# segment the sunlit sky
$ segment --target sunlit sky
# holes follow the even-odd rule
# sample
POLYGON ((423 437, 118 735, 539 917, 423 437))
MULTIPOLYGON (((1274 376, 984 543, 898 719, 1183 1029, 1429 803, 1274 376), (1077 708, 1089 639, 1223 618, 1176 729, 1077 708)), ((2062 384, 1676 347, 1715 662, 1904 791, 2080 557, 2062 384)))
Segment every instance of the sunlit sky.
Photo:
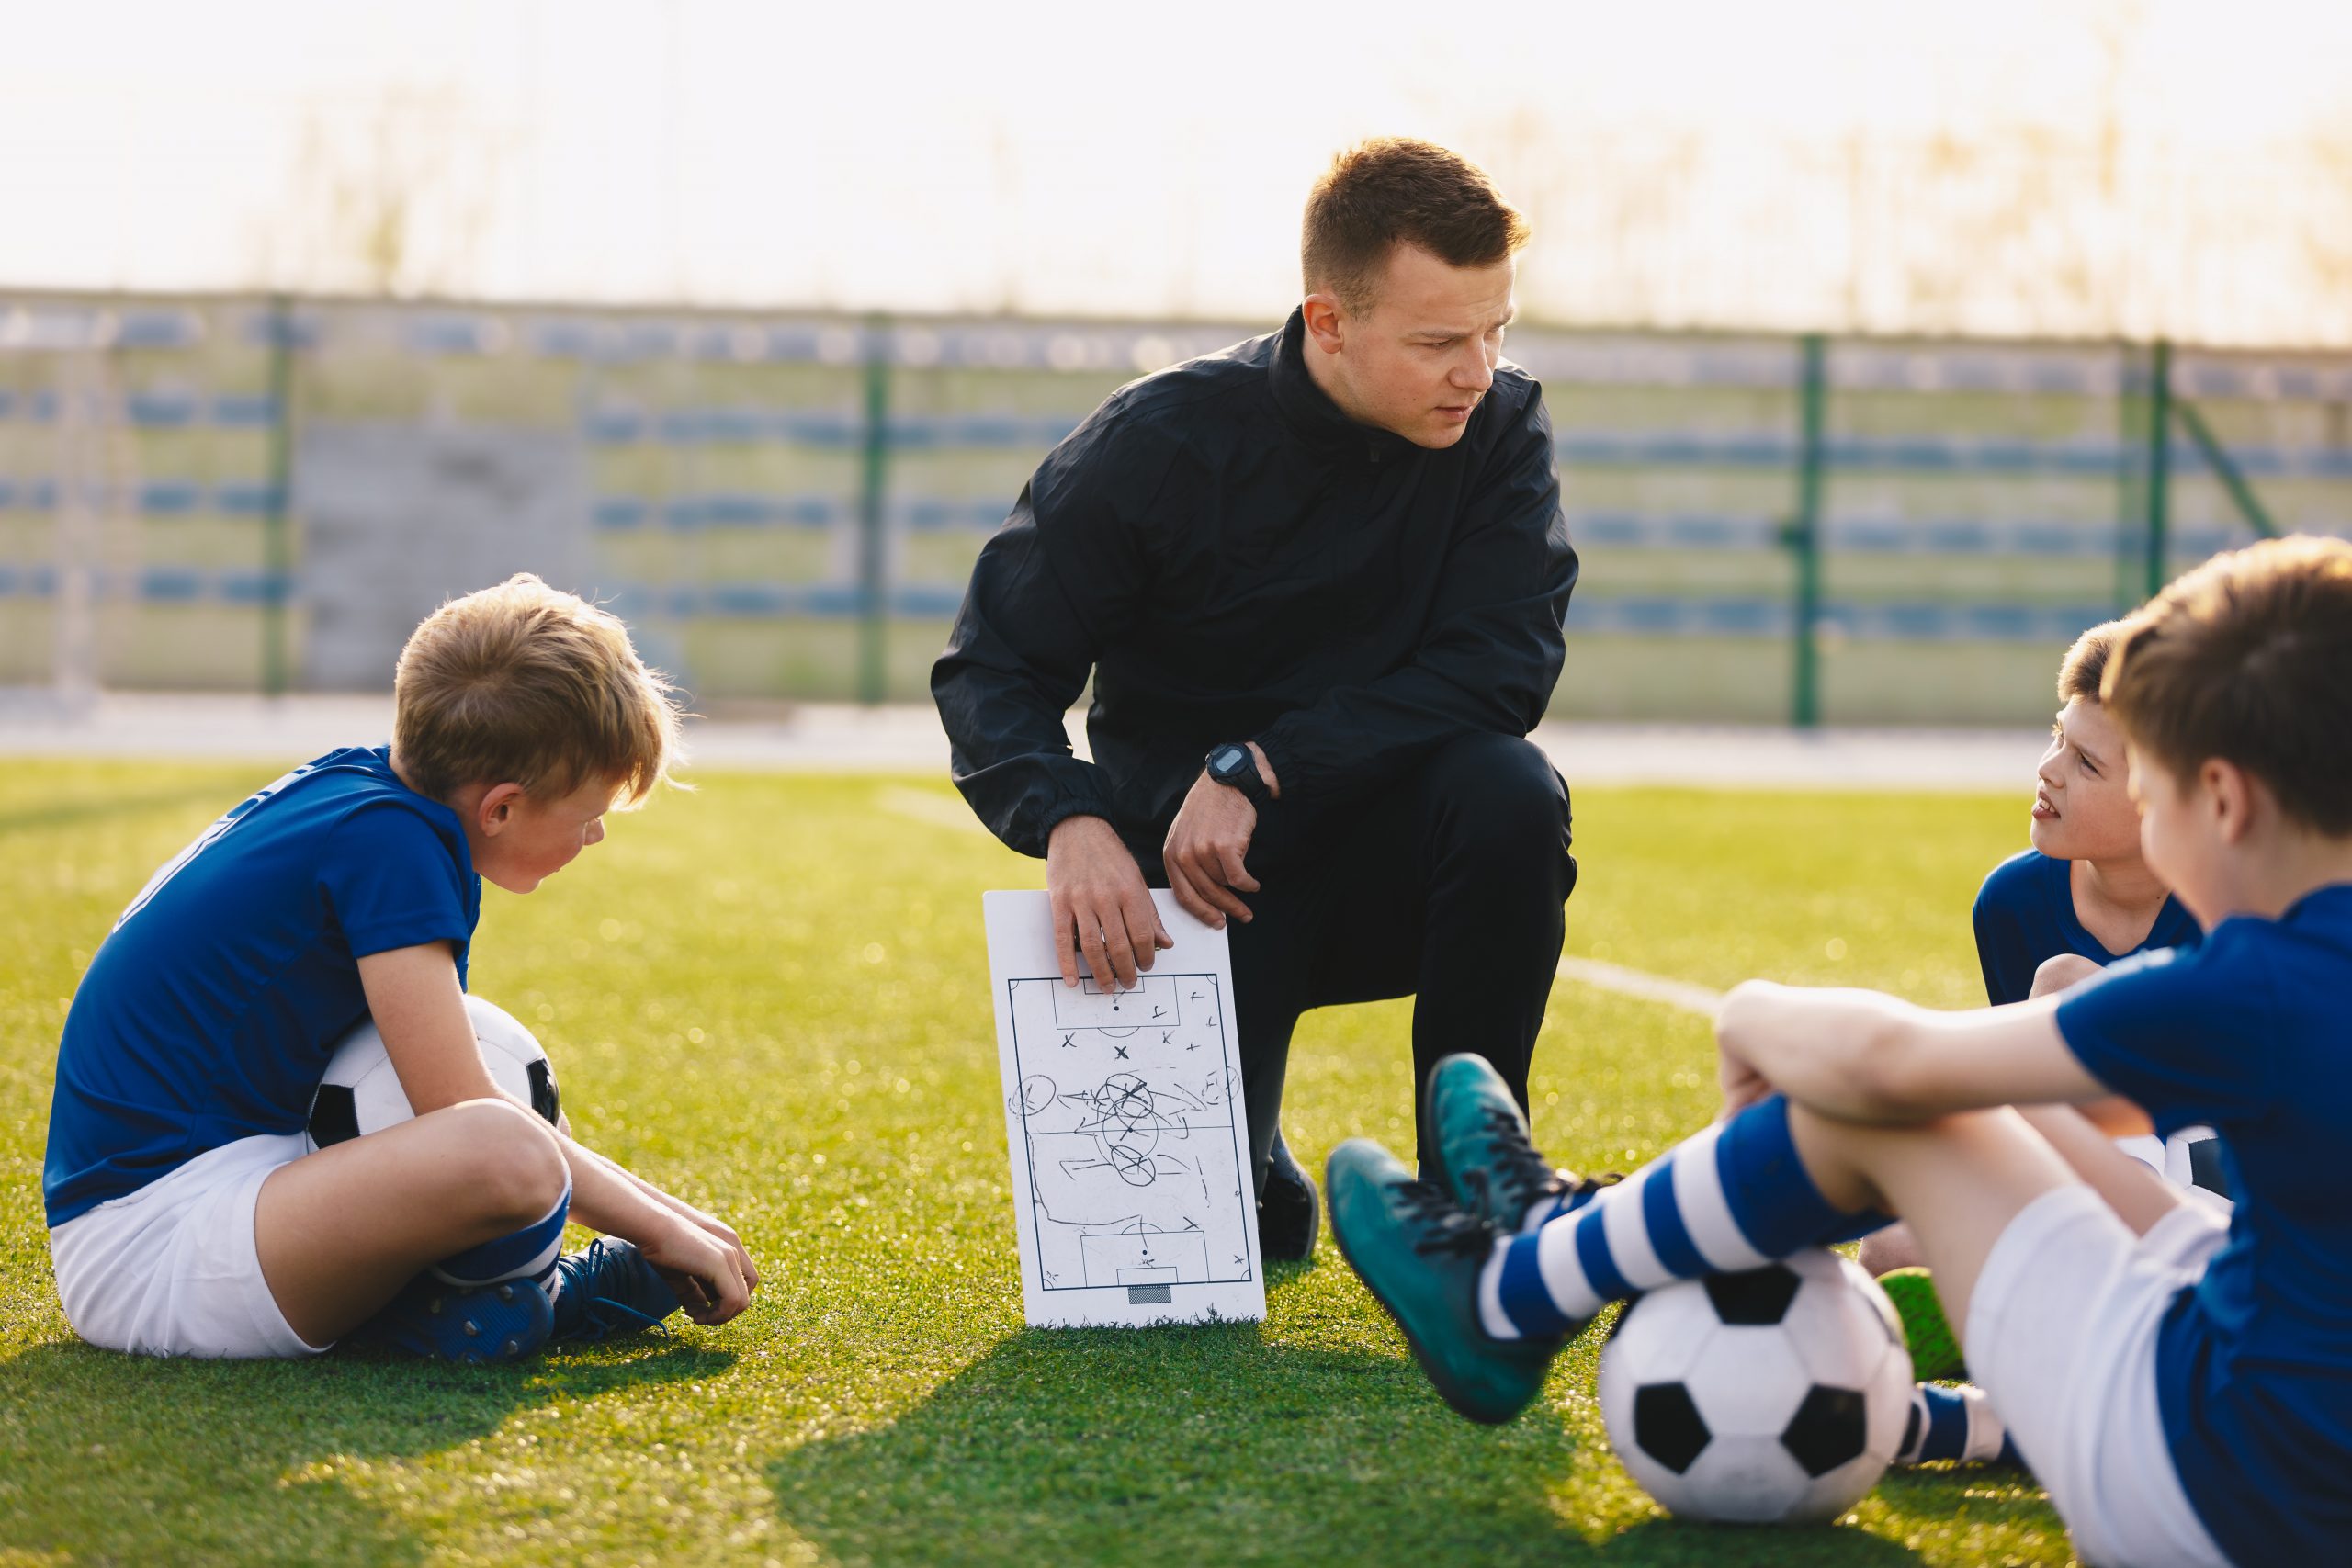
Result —
MULTIPOLYGON (((1476 6, 1289 4, 888 6, 622 0, 222 0, 208 5, 4 0, 0 23, 0 287, 367 288, 362 231, 396 195, 416 214, 386 274, 400 290, 527 299, 1266 318, 1295 299, 1296 217, 1306 187, 1335 149, 1370 133, 1430 135, 1509 175, 1536 168, 1565 188, 1645 138, 1723 150, 2044 134, 2216 165, 2326 137, 2352 144, 2352 6, 2331 0, 1657 0, 1476 6)), ((1530 267, 1521 301, 1539 319, 1674 310, 1596 294, 1573 271, 1530 267)), ((1671 240, 1696 254, 1739 239, 1701 201, 1671 240)), ((1539 243, 1560 254, 1591 237, 1559 231, 1538 204, 1539 243)), ((1755 304, 1758 322, 1816 308, 1787 291, 1755 304)), ((1697 313, 1737 316, 1736 286, 1697 313)))

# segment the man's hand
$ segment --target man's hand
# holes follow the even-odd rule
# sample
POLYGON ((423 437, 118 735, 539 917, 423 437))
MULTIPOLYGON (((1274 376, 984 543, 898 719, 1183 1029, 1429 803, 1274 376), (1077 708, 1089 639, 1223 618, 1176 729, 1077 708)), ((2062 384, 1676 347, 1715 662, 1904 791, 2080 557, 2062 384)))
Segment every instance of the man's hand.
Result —
POLYGON ((1047 888, 1056 931, 1056 949, 1065 986, 1079 985, 1080 953, 1096 984, 1106 991, 1133 989, 1139 971, 1150 969, 1157 951, 1175 945, 1161 922, 1139 866, 1109 823, 1099 817, 1080 816, 1066 818, 1052 829, 1047 851, 1047 888))
MULTIPOLYGON (((1192 787, 1170 829, 1162 852, 1170 888, 1182 908, 1213 928, 1223 928, 1227 916, 1247 923, 1253 916, 1238 893, 1258 891, 1261 885, 1248 873, 1244 861, 1257 825, 1257 807, 1239 791, 1211 779, 1204 770, 1192 787)), ((1279 784, 1257 744, 1249 747, 1261 776, 1274 797, 1279 798, 1279 784)))

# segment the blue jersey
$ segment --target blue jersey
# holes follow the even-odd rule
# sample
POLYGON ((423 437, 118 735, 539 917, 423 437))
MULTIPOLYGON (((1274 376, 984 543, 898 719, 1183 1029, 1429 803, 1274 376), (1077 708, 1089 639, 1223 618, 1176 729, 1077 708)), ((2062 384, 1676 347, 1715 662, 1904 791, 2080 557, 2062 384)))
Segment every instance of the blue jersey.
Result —
POLYGON ((209 1150, 251 1135, 300 1131, 333 1043, 367 1014, 356 960, 371 953, 446 939, 454 944, 461 985, 481 890, 457 815, 403 785, 389 768, 388 749, 336 750, 280 778, 223 816, 157 874, 122 914, 93 959, 70 1008, 61 1043, 43 1179, 48 1224, 57 1227, 99 1203, 132 1192, 209 1150))
MULTIPOLYGON (((2038 965, 2052 957, 2072 953, 2104 966, 2125 955, 2111 953, 2080 923, 2074 907, 2069 862, 2055 860, 2030 848, 2003 862, 1984 880, 1972 912, 1979 956, 1990 1003, 1996 1006, 2027 1000, 2038 965)), ((2167 896, 2146 939, 2132 952, 2138 953, 2195 942, 2200 935, 2195 920, 2177 900, 2167 896)))
POLYGON ((2120 963, 2071 992, 2056 1014, 2063 1037, 2093 1077, 2146 1108, 2162 1133, 2202 1122, 2221 1131, 2236 1202, 2228 1240, 2195 1287, 2182 1291, 2159 1326, 2156 1375, 2165 1436, 2186 1493, 2216 1541, 2235 1562, 2333 1562, 2352 1536, 2352 1189, 2342 1145, 2352 1111, 2352 883, 2315 890, 2276 921, 2241 916, 2221 921, 2198 946, 2154 953, 2120 963))

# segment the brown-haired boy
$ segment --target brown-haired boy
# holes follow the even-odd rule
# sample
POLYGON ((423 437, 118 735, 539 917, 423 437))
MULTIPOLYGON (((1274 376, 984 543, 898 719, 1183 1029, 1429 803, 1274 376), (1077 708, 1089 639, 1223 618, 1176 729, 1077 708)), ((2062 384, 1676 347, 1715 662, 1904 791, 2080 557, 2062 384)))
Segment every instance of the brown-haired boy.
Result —
POLYGON ((134 1352, 236 1357, 309 1355, 363 1327, 377 1341, 458 1360, 512 1359, 556 1337, 594 1337, 684 1307, 698 1322, 723 1323, 744 1307, 758 1274, 733 1230, 597 1156, 496 1089, 481 1059, 465 1002, 465 968, 483 879, 525 894, 604 837, 604 813, 638 805, 666 775, 678 739, 668 687, 641 663, 615 617, 527 574, 443 605, 409 639, 395 674, 395 739, 389 748, 339 750, 291 772, 230 811, 157 873, 119 919, 83 977, 62 1041, 43 1181, 56 1280, 69 1322, 90 1343, 134 1352), (302 1128, 333 1043, 364 1017, 375 1021, 415 1119, 311 1153, 302 1128), (567 1216, 624 1240, 560 1258, 567 1216))
POLYGON ((2201 944, 2137 955, 2061 995, 1976 1012, 1939 1014, 1875 993, 1742 985, 1718 1019, 1724 1117, 1622 1184, 1588 1190, 1522 1179, 1544 1170, 1507 1094, 1473 1058, 1453 1057, 1432 1076, 1429 1109, 1442 1153, 1435 1182, 1419 1182, 1375 1145, 1353 1140, 1333 1153, 1328 1176, 1335 1232, 1451 1403, 1480 1419, 1505 1420, 1536 1393, 1553 1352, 1611 1299, 1694 1274, 1743 1268, 1844 1236, 1891 1212, 1913 1225, 1966 1340, 1969 1360, 2090 1563, 2329 1562, 2352 1534, 2352 1217, 2340 1145, 2352 1103, 2352 542, 2292 537, 2214 558, 2132 616, 2101 688, 2129 740, 2146 861, 2206 928, 2201 944), (2202 1122, 2222 1132, 2238 1205, 2226 1222, 2121 1153, 2072 1108, 2120 1092, 2147 1110, 2161 1131, 2202 1122))

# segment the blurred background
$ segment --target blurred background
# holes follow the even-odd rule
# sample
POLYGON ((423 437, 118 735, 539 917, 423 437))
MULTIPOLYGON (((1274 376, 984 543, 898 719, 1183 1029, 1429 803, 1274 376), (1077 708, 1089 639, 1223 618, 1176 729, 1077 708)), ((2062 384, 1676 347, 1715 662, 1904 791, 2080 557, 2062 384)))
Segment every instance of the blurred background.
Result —
POLYGON ((232 0, 200 8, 118 3, 7 7, 0 59, 0 688, 71 711, 102 691, 382 692, 405 632, 439 600, 525 568, 613 604, 707 713, 920 698, 973 558, 1042 453, 1123 380, 1277 325, 1295 300, 1298 209, 1332 152, 1375 133, 1429 136, 1482 163, 1536 224, 1508 353, 1544 380, 1584 575, 1554 716, 1787 724, 2015 724, 2045 716, 2063 645, 2204 556, 2273 531, 2352 532, 2352 10, 2314 0, 2016 0, 1326 7, 1271 0, 1148 11, 1027 3, 950 13, 700 0, 426 0, 329 6, 232 0))

